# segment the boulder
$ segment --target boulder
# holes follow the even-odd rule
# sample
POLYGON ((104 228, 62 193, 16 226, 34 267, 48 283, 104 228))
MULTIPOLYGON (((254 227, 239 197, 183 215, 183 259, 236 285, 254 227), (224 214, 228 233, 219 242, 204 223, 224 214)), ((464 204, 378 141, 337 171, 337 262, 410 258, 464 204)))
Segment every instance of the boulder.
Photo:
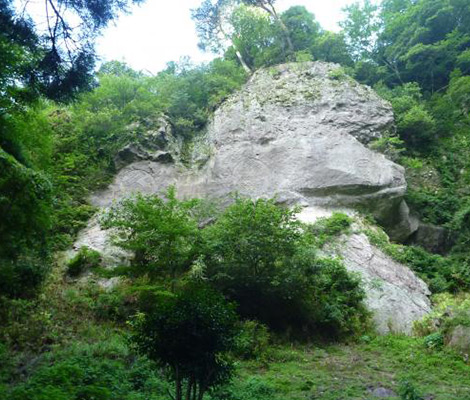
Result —
POLYGON ((470 326, 458 325, 453 327, 447 335, 446 340, 446 344, 451 347, 460 352, 468 356, 470 355, 470 326))
POLYGON ((393 260, 379 249, 372 245, 365 234, 361 233, 342 238, 341 246, 337 246, 335 254, 340 256, 349 271, 359 273, 366 293, 366 305, 373 314, 373 320, 377 331, 382 334, 391 333, 400 333, 411 334, 414 321, 421 319, 431 311, 431 305, 428 296, 431 294, 426 284, 420 279, 407 267, 393 260))
MULTIPOLYGON (((418 223, 411 216, 403 198, 406 188, 404 169, 368 147, 368 143, 394 129, 392 107, 368 87, 359 84, 344 74, 338 65, 321 62, 287 64, 257 71, 240 91, 231 96, 215 113, 205 133, 196 138, 190 147, 194 150, 181 162, 181 151, 168 126, 156 135, 158 146, 151 145, 152 140, 123 148, 118 158, 119 170, 109 188, 91 195, 91 204, 106 208, 116 201, 137 192, 148 194, 160 192, 175 184, 179 197, 206 197, 228 202, 233 191, 254 198, 275 196, 280 204, 306 206, 303 219, 308 214, 313 221, 317 215, 328 215, 333 209, 364 210, 373 214, 395 240, 404 240, 417 229, 418 223), (169 145, 161 147, 162 136, 169 145)), ((367 293, 367 303, 373 312, 378 330, 383 333, 391 331, 410 333, 412 321, 429 312, 428 289, 409 269, 395 262, 371 245, 364 234, 356 234, 345 239, 339 253, 349 270, 359 272, 363 278, 367 293)), ((112 247, 106 233, 101 231, 94 220, 80 235, 76 246, 85 245, 103 252, 109 264, 126 262, 127 255, 112 247)))
POLYGON ((372 387, 368 388, 367 392, 374 398, 397 398, 397 393, 392 390, 385 387, 380 386, 378 387, 372 387))
POLYGON ((108 267, 113 267, 121 265, 130 265, 130 259, 132 258, 132 254, 112 244, 112 232, 103 230, 101 228, 97 217, 93 217, 89 222, 87 227, 81 231, 80 231, 74 244, 72 250, 69 254, 70 259, 80 248, 86 246, 101 253, 103 266, 108 267))
MULTIPOLYGON (((349 272, 357 273, 362 281, 362 285, 366 293, 366 305, 372 313, 374 325, 378 333, 382 334, 391 333, 399 333, 412 334, 413 322, 426 316, 431 310, 431 306, 429 298, 430 292, 425 282, 420 279, 406 266, 395 261, 378 248, 371 244, 368 238, 361 230, 365 226, 361 223, 356 223, 351 233, 342 235, 335 241, 327 245, 324 250, 326 255, 340 258, 349 272)), ((300 220, 306 223, 313 223, 316 219, 330 216, 333 210, 328 211, 324 209, 307 208, 299 214, 300 220)), ((354 216, 355 212, 343 209, 338 211, 354 216)))
POLYGON ((407 239, 407 243, 419 245, 428 251, 433 253, 446 254, 455 242, 452 232, 445 228, 431 224, 419 223, 417 230, 407 239))
POLYGON ((257 71, 243 89, 228 99, 216 112, 205 134, 195 140, 193 154, 189 157, 198 168, 184 168, 177 162, 170 164, 162 163, 178 157, 174 154, 145 154, 142 148, 125 147, 118 156, 118 165, 129 164, 121 169, 109 189, 92 196, 92 203, 102 207, 133 192, 157 193, 170 184, 176 185, 180 196, 194 196, 224 198, 234 191, 251 197, 276 196, 284 203, 327 207, 336 206, 358 207, 372 213, 389 231, 393 239, 402 240, 417 229, 417 223, 411 218, 403 197, 407 187, 403 168, 368 148, 366 144, 393 129, 393 114, 391 106, 367 87, 342 74, 338 65, 321 62, 287 64, 257 71))

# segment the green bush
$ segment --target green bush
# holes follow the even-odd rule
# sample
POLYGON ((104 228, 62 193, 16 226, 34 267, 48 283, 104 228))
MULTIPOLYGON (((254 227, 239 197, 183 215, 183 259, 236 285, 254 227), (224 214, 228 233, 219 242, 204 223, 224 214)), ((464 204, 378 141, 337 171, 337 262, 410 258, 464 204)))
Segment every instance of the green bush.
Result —
POLYGON ((198 221, 192 214, 199 204, 199 200, 178 201, 174 187, 170 187, 166 194, 166 199, 153 195, 144 196, 139 194, 132 198, 126 199, 110 209, 103 216, 101 221, 103 228, 113 228, 118 232, 115 236, 115 243, 126 250, 134 252, 135 256, 133 262, 134 271, 136 275, 148 275, 152 280, 166 278, 173 282, 185 272, 186 272, 197 257, 196 248, 199 236, 198 221))
POLYGON ((154 368, 153 364, 144 358, 133 355, 129 350, 122 338, 114 334, 106 336, 105 341, 98 341, 92 344, 81 342, 70 342, 68 349, 57 349, 39 356, 35 360, 34 365, 28 365, 28 379, 6 387, 6 400, 111 400, 115 399, 130 400, 168 400, 167 390, 169 386, 154 368))
POLYGON ((331 240, 333 238, 347 232, 353 222, 352 218, 343 213, 335 212, 329 217, 319 218, 314 224, 308 225, 308 229, 310 230, 314 237, 318 246, 321 247, 331 240))
MULTIPOLYGON (((156 284, 173 290, 187 281, 207 281, 227 297, 239 305, 238 311, 243 318, 257 320, 279 331, 290 331, 303 335, 344 335, 354 333, 364 325, 367 317, 362 301, 364 296, 357 278, 349 274, 339 261, 317 258, 315 254, 316 242, 338 235, 348 229, 352 221, 347 215, 336 213, 329 219, 323 220, 316 228, 306 229, 296 218, 296 211, 280 207, 272 200, 236 198, 233 204, 220 214, 216 222, 201 229, 199 222, 207 217, 197 200, 177 200, 174 188, 170 188, 165 200, 156 196, 138 196, 124 201, 109 211, 102 220, 103 226, 117 230, 116 244, 135 253, 132 269, 135 277, 148 278, 151 287, 156 284)), ((102 298, 111 301, 99 311, 122 310, 115 295, 109 294, 102 298)))
POLYGON ((41 257, 33 252, 30 256, 27 252, 16 259, 0 258, 0 295, 6 296, 12 298, 31 298, 36 294, 50 269, 50 257, 41 257))
POLYGON ((86 271, 100 266, 102 261, 100 253, 85 246, 84 246, 79 249, 77 254, 68 262, 67 267, 67 271, 70 276, 76 277, 86 271))
POLYGON ((268 400, 275 398, 276 393, 276 387, 272 384, 263 380, 262 378, 254 376, 249 378, 241 384, 234 386, 229 386, 218 389, 211 394, 211 400, 268 400))
POLYGON ((375 140, 370 143, 369 146, 372 150, 379 152, 387 156, 391 160, 395 162, 401 161, 403 153, 405 152, 404 141, 398 137, 387 132, 382 137, 375 140))
POLYGON ((424 343, 427 348, 432 349, 441 349, 444 344, 444 339, 443 335, 439 332, 435 332, 424 337, 424 343))
MULTIPOLYGON (((297 334, 333 336, 353 333, 367 318, 363 303, 364 294, 360 288, 359 280, 349 274, 338 260, 318 259, 315 253, 315 241, 310 232, 301 229, 302 225, 295 217, 296 211, 279 207, 271 200, 255 200, 237 198, 213 225, 202 231, 205 245, 205 261, 208 279, 229 298, 239 303, 239 313, 245 318, 258 320, 276 330, 287 331, 291 330, 297 334)), ((337 213, 331 221, 324 221, 328 234, 335 235, 347 228, 350 223, 349 217, 337 213)))
POLYGON ((246 320, 241 325, 240 331, 236 338, 235 350, 234 354, 238 357, 244 359, 258 359, 262 358, 266 351, 270 340, 270 335, 267 326, 264 325, 256 321, 246 320))
POLYGON ((400 398, 403 400, 423 400, 423 397, 420 396, 419 393, 416 388, 410 381, 406 380, 402 380, 400 383, 399 390, 400 398))
POLYGON ((432 114, 426 108, 422 98, 421 89, 417 83, 406 83, 400 86, 396 86, 391 89, 380 83, 374 87, 380 96, 391 102, 395 115, 398 135, 406 144, 409 149, 420 152, 426 152, 434 142, 436 130, 436 122, 432 114))
POLYGON ((100 293, 93 305, 93 310, 98 318, 123 323, 127 322, 138 310, 137 294, 135 293, 129 288, 123 285, 120 285, 110 291, 105 291, 100 293))
POLYGON ((466 293, 462 293, 455 295, 447 293, 443 293, 432 296, 433 308, 431 313, 426 316, 421 320, 414 323, 414 329, 415 333, 426 338, 433 337, 439 335, 445 336, 452 328, 458 325, 470 326, 470 294, 466 293))

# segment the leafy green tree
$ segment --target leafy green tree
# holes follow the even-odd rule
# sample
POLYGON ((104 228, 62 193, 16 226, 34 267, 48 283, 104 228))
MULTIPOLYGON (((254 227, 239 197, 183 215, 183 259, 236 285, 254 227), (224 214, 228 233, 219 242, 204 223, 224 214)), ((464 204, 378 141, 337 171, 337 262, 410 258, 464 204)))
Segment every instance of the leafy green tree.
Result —
POLYGON ((312 48, 314 59, 330 62, 338 63, 344 66, 353 66, 353 61, 349 53, 344 34, 325 31, 318 38, 315 42, 312 48))
POLYGON ((11 0, 1 0, 0 5, 0 48, 9 47, 5 54, 2 50, 2 59, 0 63, 0 76, 6 77, 14 88, 16 95, 29 91, 42 93, 51 98, 63 100, 75 95, 81 90, 91 86, 95 55, 93 48, 93 43, 96 36, 119 12, 126 11, 130 3, 140 3, 140 0, 131 0, 127 1, 109 0, 98 2, 88 0, 82 1, 46 0, 44 4, 44 19, 41 24, 34 25, 28 13, 30 5, 28 3, 19 10, 11 0), (44 33, 36 26, 44 26, 44 33))
MULTIPOLYGON (((9 270, 9 286, 15 291, 13 282, 20 282, 25 260, 30 260, 31 271, 37 270, 36 278, 45 275, 37 269, 39 263, 47 264, 47 240, 51 220, 50 216, 54 197, 53 180, 49 175, 53 150, 53 136, 46 113, 48 108, 38 97, 42 95, 50 99, 65 101, 77 96, 79 92, 92 87, 94 82, 93 77, 94 60, 93 41, 99 31, 121 11, 126 9, 129 1, 108 0, 99 2, 86 0, 80 1, 46 0, 44 4, 45 17, 42 24, 34 24, 28 13, 30 3, 26 2, 22 7, 10 0, 0 0, 0 161, 2 169, 0 180, 0 253, 2 273, 9 270)), ((23 282, 34 281, 36 285, 40 279, 28 279, 25 272, 23 282)), ((42 271, 48 268, 38 268, 42 271)))
POLYGON ((418 85, 414 83, 409 83, 402 86, 398 86, 392 89, 389 89, 382 85, 377 85, 376 89, 380 95, 390 101, 394 109, 397 127, 397 131, 400 137, 411 149, 425 152, 429 150, 429 146, 434 142, 434 138, 436 131, 436 123, 432 115, 421 101, 422 97, 421 91, 418 85))
POLYGON ((308 12, 306 8, 302 6, 293 6, 281 14, 281 19, 288 30, 292 43, 293 51, 301 51, 306 50, 310 52, 321 32, 321 28, 319 24, 312 13, 308 12))
POLYGON ((347 16, 340 24, 346 37, 350 53, 355 61, 371 59, 374 48, 376 36, 379 28, 379 23, 377 15, 378 11, 378 6, 369 0, 365 0, 362 4, 356 3, 346 6, 344 10, 347 16))
POLYGON ((324 334, 333 336, 351 333, 362 326, 366 315, 362 302, 364 294, 359 287, 359 281, 351 277, 340 263, 330 260, 322 260, 316 257, 314 241, 309 232, 303 231, 301 224, 295 217, 296 211, 282 208, 276 205, 274 200, 255 200, 237 198, 215 223, 202 231, 206 247, 204 260, 207 267, 207 276, 211 282, 229 298, 239 303, 239 312, 243 318, 257 319, 277 330, 292 330, 298 334, 303 333, 310 336, 324 334))
POLYGON ((248 74, 252 72, 239 49, 233 41, 232 29, 228 22, 230 18, 233 7, 233 0, 204 0, 198 8, 192 11, 192 18, 196 24, 196 30, 200 41, 198 46, 202 49, 211 51, 217 54, 227 49, 231 44, 237 59, 248 74))
POLYGON ((137 274, 146 274, 154 279, 168 277, 173 281, 183 273, 187 271, 196 257, 195 248, 199 235, 198 222, 191 214, 198 203, 196 200, 180 201, 176 198, 176 193, 174 187, 170 187, 166 194, 166 200, 154 195, 146 196, 139 194, 134 197, 122 201, 104 214, 101 225, 106 228, 112 228, 117 231, 116 244, 125 249, 135 253, 134 264, 137 274))
POLYGON ((283 47, 282 35, 277 25, 273 23, 269 15, 255 7, 249 7, 242 5, 237 8, 233 12, 230 20, 233 28, 234 44, 244 56, 245 60, 252 69, 256 69, 261 67, 280 63, 286 60, 287 55, 283 47))
POLYGON ((459 70, 453 72, 454 73, 451 79, 448 90, 446 92, 446 98, 454 105, 454 109, 457 114, 456 116, 457 118, 461 117, 464 121, 470 123, 470 75, 462 76, 459 70))
POLYGON ((285 24, 282 18, 278 14, 275 8, 275 4, 276 0, 241 0, 242 3, 251 6, 259 8, 267 12, 275 22, 280 28, 283 34, 287 49, 288 56, 292 55, 294 51, 294 47, 292 41, 290 32, 288 28, 285 24))
POLYGON ((167 371, 169 376, 175 383, 174 400, 202 400, 207 391, 227 382, 230 378, 233 366, 228 357, 228 352, 233 349, 237 333, 237 316, 233 304, 228 304, 223 296, 206 286, 192 283, 176 294, 163 293, 145 298, 144 314, 139 315, 133 326, 132 342, 136 345, 139 352, 160 365, 167 371))
POLYGON ((44 277, 47 270, 46 262, 47 244, 45 237, 50 224, 51 182, 42 174, 26 167, 0 148, 0 168, 2 172, 0 178, 0 295, 17 296, 29 296, 38 286, 44 277))
POLYGON ((459 58, 461 53, 465 52, 470 46, 470 32, 469 28, 470 14, 470 8, 469 3, 461 0, 422 0, 415 2, 400 0, 384 0, 380 14, 381 24, 381 30, 378 36, 376 62, 387 67, 390 71, 390 82, 396 83, 411 82, 418 82, 424 91, 434 92, 441 89, 447 85, 451 72, 461 63, 465 64, 464 58, 459 58))

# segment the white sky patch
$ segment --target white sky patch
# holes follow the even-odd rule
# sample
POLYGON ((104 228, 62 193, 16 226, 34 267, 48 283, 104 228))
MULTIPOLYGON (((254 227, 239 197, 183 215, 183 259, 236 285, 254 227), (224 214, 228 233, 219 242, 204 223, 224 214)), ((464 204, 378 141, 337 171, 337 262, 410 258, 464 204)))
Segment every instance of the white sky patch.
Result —
MULTIPOLYGON (((148 0, 142 5, 131 8, 131 14, 122 16, 112 25, 106 29, 98 40, 96 50, 102 62, 113 60, 124 61, 135 69, 156 73, 164 68, 169 61, 176 61, 183 56, 190 56, 194 62, 208 61, 213 58, 212 54, 201 52, 197 46, 198 41, 194 24, 190 16, 190 10, 197 7, 203 0, 148 0)), ((281 12, 294 5, 303 5, 313 14, 324 29, 339 31, 338 23, 343 17, 342 8, 355 0, 324 0, 320 2, 316 0, 277 0, 276 5, 277 10, 281 12)))

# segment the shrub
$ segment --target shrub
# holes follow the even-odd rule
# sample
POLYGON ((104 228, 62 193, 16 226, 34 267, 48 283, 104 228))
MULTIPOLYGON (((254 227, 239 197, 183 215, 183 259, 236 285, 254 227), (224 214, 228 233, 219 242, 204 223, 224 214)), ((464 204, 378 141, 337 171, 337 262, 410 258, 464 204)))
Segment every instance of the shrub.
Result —
MULTIPOLYGON (((277 330, 292 330, 298 334, 340 335, 354 332, 357 327, 367 319, 362 302, 364 294, 360 288, 359 280, 351 276, 339 261, 317 258, 311 232, 302 230, 302 225, 295 217, 296 210, 285 209, 276 205, 273 200, 253 200, 238 198, 215 223, 203 231, 206 248, 207 275, 211 282, 229 298, 239 303, 239 312, 245 318, 258 320, 277 330)), ((328 234, 337 234, 350 224, 350 219, 346 216, 338 214, 330 221, 325 222, 328 234)))
POLYGON ((425 148, 431 143, 436 130, 436 122, 430 113, 421 105, 414 105, 413 107, 402 115, 398 117, 397 127, 401 137, 405 142, 416 149, 425 148))
POLYGON ((320 218, 313 224, 308 226, 308 228, 314 236, 317 246, 321 247, 329 241, 334 237, 338 236, 346 232, 350 227, 353 221, 351 217, 343 213, 335 212, 330 217, 324 218, 320 218))
POLYGON ((16 259, 12 259, 0 258, 0 294, 12 298, 32 298, 37 292, 45 278, 50 268, 50 261, 48 257, 41 257, 33 253, 30 255, 24 254, 16 259))
POLYGON ((77 254, 68 262, 67 267, 67 271, 70 276, 75 277, 92 268, 99 267, 102 261, 101 255, 98 251, 90 249, 86 246, 82 246, 79 250, 77 254))
POLYGON ((199 234, 198 223, 191 213, 199 205, 199 200, 181 201, 177 200, 175 189, 171 186, 166 193, 166 200, 154 195, 145 196, 140 194, 132 198, 126 199, 108 211, 102 218, 102 225, 106 228, 113 228, 118 232, 115 236, 115 243, 122 248, 134 252, 135 256, 133 261, 134 271, 137 275, 148 275, 151 279, 166 278, 174 280, 183 273, 187 271, 192 263, 197 257, 196 250, 199 234))
POLYGON ((256 321, 249 320, 242 322, 239 334, 237 335, 235 349, 235 356, 245 359, 258 359, 262 357, 267 349, 270 338, 269 332, 267 326, 256 321))
POLYGON ((400 383, 399 390, 400 398, 403 400, 423 400, 423 397, 420 396, 417 390, 413 384, 410 381, 406 380, 402 380, 400 383))
POLYGON ((125 288, 119 286, 111 291, 106 291, 100 294, 93 305, 94 312, 98 318, 124 323, 133 315, 137 312, 137 300, 135 295, 125 288))
POLYGON ((444 344, 444 339, 443 335, 439 332, 435 332, 424 337, 424 343, 427 348, 432 349, 441 349, 444 344))
MULTIPOLYGON (((306 329, 315 335, 328 338, 335 338, 363 333, 369 328, 368 322, 369 314, 363 302, 365 294, 361 286, 359 277, 348 272, 344 266, 338 259, 322 258, 313 259, 307 252, 306 256, 301 254, 296 257, 290 268, 286 269, 286 273, 293 269, 298 269, 305 276, 300 278, 295 285, 302 284, 303 293, 290 288, 293 295, 297 295, 303 300, 299 309, 301 313, 297 318, 302 317, 301 322, 304 330, 306 329)), ((295 309, 289 311, 294 314, 295 309)))
POLYGON ((168 400, 166 390, 169 386, 155 370, 153 363, 144 358, 132 354, 122 337, 106 331, 106 337, 94 343, 89 343, 73 341, 69 342, 66 349, 60 347, 34 358, 35 362, 25 366, 29 378, 5 389, 5 396, 1 399, 18 400, 108 400, 116 399, 129 400, 143 399, 162 400, 168 400))
POLYGON ((391 160, 396 162, 402 158, 402 155, 405 151, 404 145, 404 141, 398 137, 391 134, 387 132, 384 136, 373 141, 368 145, 373 150, 381 153, 388 157, 391 160))
POLYGON ((443 336, 452 328, 458 325, 470 326, 470 294, 466 293, 462 293, 457 295, 453 295, 448 293, 443 293, 433 296, 433 311, 421 320, 414 323, 414 329, 415 333, 421 336, 429 337, 434 334, 438 334, 443 336))

